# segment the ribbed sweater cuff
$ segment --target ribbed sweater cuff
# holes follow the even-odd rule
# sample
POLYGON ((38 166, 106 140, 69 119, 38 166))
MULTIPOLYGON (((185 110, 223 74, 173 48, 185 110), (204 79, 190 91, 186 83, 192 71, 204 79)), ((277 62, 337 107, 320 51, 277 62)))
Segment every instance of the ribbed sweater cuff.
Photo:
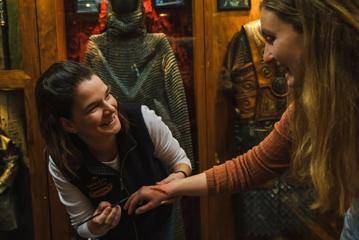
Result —
POLYGON ((208 194, 209 195, 214 195, 216 193, 215 182, 214 172, 213 167, 212 169, 206 170, 205 173, 207 182, 208 194))

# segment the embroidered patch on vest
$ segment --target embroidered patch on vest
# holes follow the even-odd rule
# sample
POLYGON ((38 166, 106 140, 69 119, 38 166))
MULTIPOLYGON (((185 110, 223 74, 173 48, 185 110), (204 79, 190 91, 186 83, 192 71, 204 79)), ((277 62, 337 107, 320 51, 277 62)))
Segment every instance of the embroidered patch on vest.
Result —
POLYGON ((96 198, 104 196, 110 192, 112 190, 113 186, 111 182, 109 182, 109 180, 105 178, 101 178, 97 176, 93 176, 90 181, 87 185, 86 187, 88 188, 89 192, 89 197, 94 198, 96 198))

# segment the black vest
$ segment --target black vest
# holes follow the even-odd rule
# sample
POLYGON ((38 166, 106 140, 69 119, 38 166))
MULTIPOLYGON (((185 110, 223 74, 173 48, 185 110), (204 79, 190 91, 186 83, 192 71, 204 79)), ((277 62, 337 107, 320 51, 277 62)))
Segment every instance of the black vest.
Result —
MULTIPOLYGON (((167 176, 166 169, 159 160, 153 156, 154 147, 150 137, 141 112, 141 106, 137 105, 120 105, 120 111, 129 121, 130 125, 127 130, 123 127, 117 136, 120 164, 120 170, 117 171, 98 161, 85 149, 82 150, 85 157, 85 164, 77 171, 76 171, 78 178, 72 178, 71 182, 80 189, 83 194, 89 198, 95 209, 101 201, 106 201, 115 203, 129 196, 143 186, 149 185, 153 185, 167 176)), ((121 220, 119 224, 107 234, 99 239, 113 240, 130 239, 164 239, 169 222, 169 217, 173 206, 167 206, 162 206, 141 215, 128 216, 126 211, 122 210, 121 220)), ((121 208, 125 205, 121 203, 121 208)))

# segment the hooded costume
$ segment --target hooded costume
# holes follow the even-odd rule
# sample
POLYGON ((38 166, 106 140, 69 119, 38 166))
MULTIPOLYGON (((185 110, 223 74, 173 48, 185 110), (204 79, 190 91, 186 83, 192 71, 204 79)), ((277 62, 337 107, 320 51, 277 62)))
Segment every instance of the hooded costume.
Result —
POLYGON ((186 97, 182 80, 175 57, 165 34, 161 33, 147 33, 144 20, 145 16, 142 0, 139 0, 137 9, 134 12, 117 15, 110 9, 107 19, 108 29, 104 33, 91 36, 87 47, 84 62, 95 71, 96 74, 106 83, 110 85, 115 96, 122 102, 127 102, 143 104, 154 110, 159 115, 169 128, 184 150, 194 166, 193 161, 193 152, 189 118, 186 97))

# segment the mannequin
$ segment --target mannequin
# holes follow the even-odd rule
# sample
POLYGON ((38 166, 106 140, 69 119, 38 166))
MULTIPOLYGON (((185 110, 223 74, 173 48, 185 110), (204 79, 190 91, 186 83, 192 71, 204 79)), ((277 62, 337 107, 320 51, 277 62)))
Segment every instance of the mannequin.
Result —
POLYGON ((135 11, 117 15, 110 9, 107 19, 108 28, 107 31, 101 34, 91 36, 87 46, 87 50, 85 54, 84 63, 91 67, 104 81, 112 86, 113 93, 118 97, 121 102, 132 102, 144 104, 161 116, 163 120, 184 149, 191 160, 193 167, 193 151, 186 97, 181 77, 174 54, 166 37, 163 33, 147 33, 144 21, 145 17, 142 0, 113 0, 110 2, 115 2, 116 12, 120 12, 119 7, 123 1, 127 7, 122 9, 121 11, 131 11, 132 5, 128 2, 137 3, 137 7, 135 11))
POLYGON ((138 5, 139 0, 110 0, 113 12, 117 15, 119 15, 133 12, 134 11, 135 11, 138 5))
MULTIPOLYGON (((107 19, 108 29, 104 33, 90 37, 85 55, 84 63, 91 67, 98 76, 111 86, 112 93, 122 102, 138 103, 146 105, 157 113, 167 125, 184 150, 194 166, 190 126, 186 98, 182 80, 175 57, 165 34, 161 33, 147 33, 145 25, 145 15, 143 7, 143 0, 110 0, 109 12, 107 19)), ((182 219, 179 204, 175 204, 175 210, 170 220, 172 222, 167 239, 184 239, 184 233, 182 219)))

